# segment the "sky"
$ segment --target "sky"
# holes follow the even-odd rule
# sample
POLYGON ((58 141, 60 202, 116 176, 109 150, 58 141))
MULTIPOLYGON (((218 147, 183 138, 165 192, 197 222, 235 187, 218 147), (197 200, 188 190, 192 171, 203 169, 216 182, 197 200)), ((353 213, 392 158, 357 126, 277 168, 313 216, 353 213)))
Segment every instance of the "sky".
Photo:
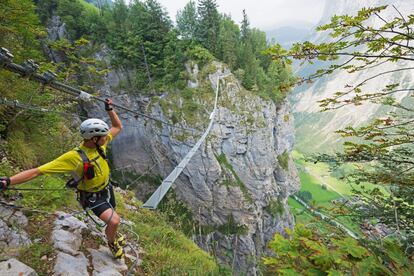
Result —
MULTIPOLYGON (((255 27, 264 31, 292 24, 293 23, 305 22, 309 24, 317 24, 323 12, 324 5, 326 0, 216 0, 220 13, 230 14, 233 20, 239 24, 242 19, 242 10, 245 9, 249 19, 251 27, 255 27)), ((177 11, 183 8, 190 0, 157 0, 161 5, 166 8, 171 18, 175 21, 175 18, 177 11)))

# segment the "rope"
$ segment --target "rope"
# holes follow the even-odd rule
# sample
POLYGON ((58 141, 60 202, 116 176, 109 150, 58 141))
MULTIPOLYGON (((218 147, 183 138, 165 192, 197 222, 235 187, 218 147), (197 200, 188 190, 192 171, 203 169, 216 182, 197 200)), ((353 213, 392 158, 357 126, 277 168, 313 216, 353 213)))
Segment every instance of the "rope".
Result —
POLYGON ((58 191, 69 190, 66 188, 13 188, 12 187, 4 189, 6 190, 23 191, 58 191))
POLYGON ((35 209, 29 208, 31 209, 18 205, 17 205, 0 200, 0 204, 4 206, 6 206, 14 209, 18 209, 29 212, 33 212, 45 214, 53 216, 56 216, 56 214, 42 210, 35 209))
MULTIPOLYGON (((10 100, 6 98, 0 98, 0 104, 6 105, 11 107, 20 108, 32 111, 46 113, 53 113, 65 116, 68 116, 78 118, 86 119, 90 118, 88 116, 84 116, 73 113, 64 112, 43 108, 36 106, 31 105, 23 104, 16 100, 10 100)), ((158 136, 164 136, 168 137, 167 135, 160 133, 162 132, 157 132, 155 128, 151 130, 153 131, 153 133, 158 136)), ((127 124, 123 123, 123 126, 125 126, 133 128, 139 128, 139 127, 135 125, 127 124)), ((194 144, 187 143, 181 141, 181 143, 186 145, 190 147, 194 147, 194 144)), ((114 169, 117 170, 119 169, 114 169)))
MULTIPOLYGON (((29 80, 35 81, 60 91, 85 101, 88 101, 92 99, 105 103, 106 100, 88 93, 79 89, 70 86, 61 82, 54 80, 56 76, 52 72, 48 71, 43 75, 36 73, 37 68, 28 68, 25 66, 19 65, 11 62, 11 58, 5 56, 3 52, 0 52, 0 66, 7 70, 18 74, 23 77, 28 77, 29 80), (55 76, 51 77, 51 74, 55 76)), ((145 118, 151 120, 158 122, 171 127, 188 131, 192 132, 196 131, 201 132, 200 130, 196 129, 192 129, 174 125, 168 122, 162 120, 131 109, 130 109, 118 104, 114 103, 112 105, 117 108, 145 118)))
MULTIPOLYGON (((127 246, 131 248, 131 250, 135 253, 136 259, 132 265, 130 267, 126 275, 129 276, 129 275, 133 275, 133 268, 137 266, 138 264, 139 255, 137 251, 131 244, 132 243, 127 243, 127 246)), ((129 227, 131 229, 125 229, 136 236, 136 240, 138 244, 139 241, 139 236, 136 232, 132 230, 132 226, 127 224, 123 222, 121 222, 121 225, 125 225, 129 227)))

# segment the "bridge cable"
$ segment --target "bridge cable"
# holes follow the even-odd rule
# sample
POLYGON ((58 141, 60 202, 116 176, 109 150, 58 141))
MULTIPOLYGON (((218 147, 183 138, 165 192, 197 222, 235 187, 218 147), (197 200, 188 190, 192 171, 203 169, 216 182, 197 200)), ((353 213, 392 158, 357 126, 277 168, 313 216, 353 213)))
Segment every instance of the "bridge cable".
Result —
POLYGON ((220 82, 220 79, 228 76, 228 74, 222 76, 218 76, 217 79, 216 92, 214 106, 213 110, 210 115, 210 122, 206 130, 202 136, 197 142, 190 150, 183 159, 170 174, 166 177, 158 188, 151 196, 143 205, 142 207, 150 209, 156 209, 158 205, 163 198, 171 187, 174 182, 185 168, 193 156, 205 140, 211 129, 213 125, 217 108, 218 95, 220 82))
MULTIPOLYGON (((106 100, 88 93, 79 89, 75 88, 63 83, 56 80, 57 75, 49 70, 42 75, 35 73, 39 67, 34 61, 30 59, 26 61, 21 65, 13 63, 12 60, 13 56, 8 50, 4 48, 0 48, 0 67, 12 72, 18 74, 23 77, 26 77, 30 80, 38 82, 44 85, 53 88, 62 92, 73 96, 85 101, 88 101, 92 99, 105 103, 106 100)), ((201 132, 200 130, 192 128, 181 127, 143 113, 123 106, 115 103, 111 104, 117 108, 145 118, 151 120, 156 121, 174 128, 180 129, 192 132, 196 131, 201 132)))
MULTIPOLYGON (((48 109, 37 106, 25 104, 17 100, 11 100, 4 97, 0 99, 0 105, 3 105, 11 107, 24 109, 27 110, 34 112, 47 113, 52 113, 64 116, 79 118, 84 119, 88 119, 89 117, 78 114, 48 109)), ((160 132, 158 132, 154 129, 152 129, 153 134, 157 136, 168 136, 160 132)), ((124 123, 121 125, 128 127, 135 128, 139 128, 138 126, 130 124, 124 123)), ((181 141, 181 143, 189 147, 193 147, 195 145, 194 144, 181 141)), ((118 170, 123 168, 117 168, 119 169, 115 169, 113 170, 118 170)), ((132 165, 127 165, 130 166, 132 165)))

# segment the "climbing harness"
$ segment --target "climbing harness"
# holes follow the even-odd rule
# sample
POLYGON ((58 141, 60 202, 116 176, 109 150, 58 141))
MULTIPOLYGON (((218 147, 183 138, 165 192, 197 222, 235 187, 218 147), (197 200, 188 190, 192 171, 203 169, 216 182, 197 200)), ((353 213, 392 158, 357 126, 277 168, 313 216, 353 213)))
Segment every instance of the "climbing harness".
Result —
POLYGON ((66 186, 68 188, 77 188, 79 183, 83 180, 90 180, 94 178, 95 176, 95 167, 92 162, 94 162, 100 157, 101 157, 106 161, 107 161, 106 157, 102 150, 98 151, 99 155, 90 161, 86 154, 82 149, 76 147, 76 151, 80 156, 83 164, 82 169, 83 167, 82 175, 81 177, 77 176, 75 172, 72 172, 72 178, 67 181, 66 186))

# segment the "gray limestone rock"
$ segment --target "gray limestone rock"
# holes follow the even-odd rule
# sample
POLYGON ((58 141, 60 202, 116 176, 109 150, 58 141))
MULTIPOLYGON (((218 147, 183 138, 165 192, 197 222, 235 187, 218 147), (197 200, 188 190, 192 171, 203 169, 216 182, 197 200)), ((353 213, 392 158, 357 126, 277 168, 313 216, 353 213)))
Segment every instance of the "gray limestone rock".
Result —
POLYGON ((87 225, 83 222, 78 219, 63 212, 57 212, 58 219, 56 219, 54 223, 55 227, 52 233, 52 239, 54 243, 54 247, 58 250, 75 256, 81 253, 78 251, 81 245, 82 241, 82 230, 87 229, 87 225))
POLYGON ((22 276, 36 276, 38 275, 33 269, 17 260, 13 258, 6 261, 0 262, 0 275, 5 276, 17 276, 15 275, 22 276))
POLYGON ((189 74, 188 86, 191 88, 195 88, 199 87, 199 83, 198 79, 199 69, 198 64, 197 64, 193 62, 187 62, 189 63, 185 64, 186 69, 189 74))
POLYGON ((84 276, 82 275, 89 276, 87 269, 88 263, 87 259, 82 252, 75 257, 70 255, 62 252, 58 252, 56 262, 54 269, 54 275, 59 276, 84 276))
POLYGON ((2 219, 8 221, 9 224, 16 224, 22 227, 23 227, 27 226, 28 222, 28 220, 26 216, 20 211, 13 210, 12 208, 8 208, 4 206, 0 206, 0 219, 2 219))
POLYGON ((78 251, 81 245, 82 239, 81 230, 77 229, 72 232, 60 229, 52 231, 52 239, 54 243, 54 246, 56 249, 72 255, 78 255, 79 253, 78 251))
POLYGON ((14 250, 13 250, 25 245, 29 245, 32 243, 31 242, 27 234, 23 229, 14 227, 14 228, 8 226, 8 224, 4 221, 0 219, 0 250, 6 252, 6 253, 10 252, 14 252, 14 250))
MULTIPOLYGON (((54 41, 62 39, 67 39, 68 35, 66 29, 66 25, 63 21, 59 16, 54 15, 48 22, 47 26, 48 40, 50 41, 54 41)), ((63 52, 54 50, 49 46, 47 42, 43 42, 42 47, 44 51, 49 57, 49 59, 55 62, 61 62, 65 61, 66 57, 66 56, 63 52)))
POLYGON ((94 249, 87 249, 91 254, 92 258, 92 262, 94 270, 94 275, 122 275, 120 272, 126 271, 128 268, 125 263, 124 259, 117 260, 113 258, 112 254, 108 248, 100 246, 98 250, 94 249))
POLYGON ((68 216, 68 214, 63 212, 58 211, 56 214, 58 217, 54 224, 56 229, 78 229, 82 230, 83 229, 87 229, 87 225, 83 222, 76 218, 72 216, 68 216))
MULTIPOLYGON (((296 169, 290 157, 288 157, 288 169, 283 168, 279 163, 278 156, 285 153, 289 155, 293 147, 294 137, 293 116, 290 116, 290 108, 287 102, 276 103, 261 98, 254 93, 244 90, 237 79, 232 76, 228 68, 219 63, 213 63, 217 71, 207 77, 215 92, 218 76, 230 75, 222 80, 218 106, 214 125, 206 141, 199 149, 173 186, 176 196, 191 210, 194 220, 215 230, 206 236, 195 235, 195 241, 206 251, 212 250, 213 243, 215 253, 221 261, 234 266, 235 274, 246 273, 250 275, 256 275, 261 256, 275 232, 283 233, 285 227, 293 227, 294 221, 287 204, 287 197, 299 189, 299 182, 296 169), (266 207, 276 201, 286 210, 282 215, 268 214, 266 207), (232 228, 233 234, 221 233, 226 228, 232 228), (229 250, 235 253, 231 259, 226 255, 229 250)), ((112 143, 113 159, 116 169, 126 168, 129 173, 141 175, 150 173, 154 176, 166 177, 184 157, 201 134, 189 133, 185 141, 174 139, 183 132, 169 126, 156 124, 127 114, 122 120, 125 126, 122 132, 112 143)), ((151 116, 167 121, 171 111, 165 110, 155 103, 148 112, 151 116)), ((140 99, 130 95, 117 98, 118 103, 128 107, 135 107, 140 99)), ((157 188, 144 184, 134 187, 140 198, 157 188)), ((194 77, 189 86, 195 86, 195 80, 198 75, 197 83, 202 81, 195 67, 187 65, 188 73, 194 77)), ((90 116, 105 117, 102 108, 89 111, 90 116)), ((204 128, 208 121, 204 121, 187 127, 204 128)), ((205 103, 207 113, 212 103, 205 103)), ((182 126, 186 126, 186 122, 178 122, 182 126)))

